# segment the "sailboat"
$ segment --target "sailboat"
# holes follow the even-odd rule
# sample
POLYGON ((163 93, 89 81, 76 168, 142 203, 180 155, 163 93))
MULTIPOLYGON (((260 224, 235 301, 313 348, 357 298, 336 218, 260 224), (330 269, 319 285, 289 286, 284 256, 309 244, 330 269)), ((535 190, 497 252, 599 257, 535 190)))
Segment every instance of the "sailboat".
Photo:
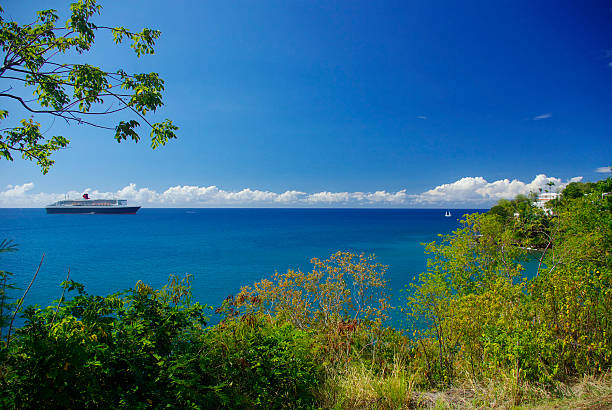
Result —
POLYGON ((451 214, 449 210, 447 210, 445 214, 445 217, 451 217, 451 214))

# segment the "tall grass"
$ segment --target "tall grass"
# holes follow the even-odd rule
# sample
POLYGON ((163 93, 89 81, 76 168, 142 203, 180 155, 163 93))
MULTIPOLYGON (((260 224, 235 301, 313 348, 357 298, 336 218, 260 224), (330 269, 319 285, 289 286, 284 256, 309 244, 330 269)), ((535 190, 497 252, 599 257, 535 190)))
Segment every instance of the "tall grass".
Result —
POLYGON ((319 403, 323 408, 336 409, 391 409, 414 408, 418 405, 417 398, 414 394, 414 376, 407 373, 403 362, 399 359, 394 361, 391 369, 385 372, 377 372, 363 362, 354 363, 346 367, 344 371, 329 373, 319 392, 319 403))

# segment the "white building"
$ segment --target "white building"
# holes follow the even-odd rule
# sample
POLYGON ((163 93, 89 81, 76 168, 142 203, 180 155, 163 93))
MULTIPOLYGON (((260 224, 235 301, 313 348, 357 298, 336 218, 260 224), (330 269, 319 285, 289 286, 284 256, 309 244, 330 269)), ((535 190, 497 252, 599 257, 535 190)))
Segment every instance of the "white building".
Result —
POLYGON ((558 198, 562 195, 558 193, 540 193, 536 201, 534 203, 535 206, 542 209, 546 212, 551 212, 544 206, 550 201, 558 198))

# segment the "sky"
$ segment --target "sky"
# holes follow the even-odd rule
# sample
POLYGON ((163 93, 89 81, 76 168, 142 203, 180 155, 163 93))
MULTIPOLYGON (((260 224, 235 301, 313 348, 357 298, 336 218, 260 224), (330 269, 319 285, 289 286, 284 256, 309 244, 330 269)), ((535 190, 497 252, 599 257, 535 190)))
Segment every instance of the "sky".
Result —
MULTIPOLYGON (((54 154, 55 164, 46 176, 35 164, 18 158, 13 163, 0 159, 0 207, 35 207, 87 191, 95 196, 116 195, 145 206, 348 207, 465 208, 490 206, 498 200, 546 187, 551 180, 559 190, 570 181, 596 181, 610 176, 612 116, 612 1, 383 1, 178 1, 172 2, 152 1, 104 2, 102 13, 92 20, 99 25, 160 29, 155 55, 137 58, 127 45, 116 46, 108 35, 99 35, 92 51, 84 56, 59 56, 68 62, 86 61, 110 71, 122 68, 129 72, 158 72, 165 82, 164 106, 155 113, 154 120, 172 119, 179 128, 178 139, 154 151, 145 141, 116 144, 112 132, 37 118, 50 135, 64 135, 71 140, 70 148, 54 154)), ((3 18, 29 24, 36 10, 55 7, 64 18, 70 2, 9 0, 3 4, 3 18)), ((17 106, 0 98, 11 117, 3 125, 28 117, 17 106)))

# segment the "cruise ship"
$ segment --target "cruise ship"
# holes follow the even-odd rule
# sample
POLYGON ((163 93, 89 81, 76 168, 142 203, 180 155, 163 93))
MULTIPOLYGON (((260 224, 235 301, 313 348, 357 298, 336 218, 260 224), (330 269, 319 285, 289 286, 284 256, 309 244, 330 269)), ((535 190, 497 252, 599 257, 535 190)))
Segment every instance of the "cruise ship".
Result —
POLYGON ((71 200, 64 200, 58 201, 45 207, 47 214, 135 214, 140 208, 140 206, 127 206, 127 200, 119 199, 90 199, 88 194, 84 194, 83 199, 71 200))

